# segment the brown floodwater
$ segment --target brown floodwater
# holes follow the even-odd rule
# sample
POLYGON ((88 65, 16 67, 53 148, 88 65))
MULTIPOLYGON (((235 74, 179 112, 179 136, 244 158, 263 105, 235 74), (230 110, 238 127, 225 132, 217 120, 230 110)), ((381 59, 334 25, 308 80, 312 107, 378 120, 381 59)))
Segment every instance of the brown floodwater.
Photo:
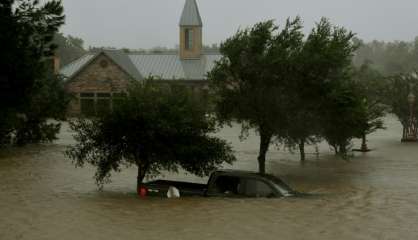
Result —
MULTIPOLYGON (((105 187, 103 192, 98 191, 93 179, 94 168, 76 169, 63 154, 65 147, 73 141, 67 127, 62 132, 60 138, 55 144, 5 150, 0 155, 0 240, 19 239, 41 240, 88 239, 170 239, 322 239, 387 239, 418 240, 418 144, 400 144, 401 127, 393 117, 386 120, 388 129, 371 135, 369 145, 374 150, 366 154, 356 153, 350 161, 335 159, 330 150, 325 144, 319 146, 320 154, 319 158, 314 154, 315 148, 309 148, 308 161, 302 166, 298 161, 298 156, 273 148, 269 153, 267 167, 272 174, 279 176, 299 191, 314 193, 315 197, 304 199, 220 199, 192 198, 172 200, 164 199, 138 199, 135 194, 135 169, 129 169, 113 176, 113 182, 105 187)), ((244 142, 238 141, 239 127, 224 128, 218 135, 232 142, 239 160, 234 166, 224 166, 231 169, 257 170, 256 160, 258 140, 253 134, 244 142)), ((166 179, 204 182, 208 179, 182 174, 164 174, 166 179)))

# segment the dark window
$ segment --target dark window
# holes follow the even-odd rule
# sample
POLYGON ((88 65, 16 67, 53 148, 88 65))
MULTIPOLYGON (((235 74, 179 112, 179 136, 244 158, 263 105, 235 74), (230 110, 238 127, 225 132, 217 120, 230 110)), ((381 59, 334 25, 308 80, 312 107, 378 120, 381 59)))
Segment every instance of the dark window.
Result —
POLYGON ((89 99, 85 98, 84 100, 83 97, 80 101, 81 109, 81 114, 86 117, 91 117, 95 115, 95 103, 94 99, 89 99))
POLYGON ((189 50, 193 49, 193 29, 186 29, 185 32, 185 49, 189 50))
POLYGON ((247 178, 248 179, 243 179, 240 191, 239 193, 244 195, 247 197, 269 197, 274 196, 274 192, 271 186, 266 183, 262 181, 257 179, 247 178))
POLYGON ((105 114, 111 111, 111 93, 97 93, 96 106, 96 113, 99 115, 105 114))
POLYGON ((233 195, 237 195, 238 193, 239 188, 240 184, 240 179, 239 177, 225 176, 220 176, 216 179, 215 184, 215 188, 214 190, 216 194, 233 195))
POLYGON ((102 115, 110 112, 111 108, 111 102, 110 98, 106 99, 97 99, 96 106, 97 113, 98 115, 102 115))
POLYGON ((93 93, 81 93, 80 96, 82 98, 94 98, 95 96, 95 94, 93 93))
POLYGON ((81 114, 86 117, 91 117, 99 115, 110 112, 111 110, 111 93, 80 93, 80 100, 81 114))
POLYGON ((111 94, 109 93, 97 93, 97 97, 100 98, 110 98, 111 96, 111 94))

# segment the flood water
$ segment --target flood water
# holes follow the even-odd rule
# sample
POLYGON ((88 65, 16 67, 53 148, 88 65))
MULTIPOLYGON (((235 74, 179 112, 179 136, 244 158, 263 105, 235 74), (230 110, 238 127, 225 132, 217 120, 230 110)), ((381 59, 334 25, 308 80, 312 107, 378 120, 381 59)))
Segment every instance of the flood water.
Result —
MULTIPOLYGON (((61 239, 98 239, 194 239, 333 239, 403 239, 418 239, 418 144, 400 144, 401 127, 395 119, 387 118, 387 129, 371 135, 369 145, 374 151, 366 154, 358 153, 349 161, 334 158, 327 145, 321 145, 319 159, 314 153, 314 148, 309 148, 308 162, 301 166, 297 156, 272 147, 269 154, 267 167, 269 172, 280 177, 299 191, 315 193, 315 197, 307 199, 256 199, 244 200, 192 198, 175 200, 161 199, 138 199, 135 194, 135 169, 130 169, 114 175, 112 183, 106 186, 103 192, 98 191, 93 179, 94 168, 75 169, 70 160, 62 155, 67 145, 73 143, 70 132, 66 128, 62 131, 60 140, 53 144, 4 151, 0 155, 0 240, 19 239, 61 239)), ((257 170, 256 160, 258 140, 255 135, 241 143, 238 138, 239 127, 224 128, 218 135, 233 142, 239 161, 230 168, 250 170, 257 170)), ((205 182, 207 180, 184 174, 166 174, 165 179, 205 182)))

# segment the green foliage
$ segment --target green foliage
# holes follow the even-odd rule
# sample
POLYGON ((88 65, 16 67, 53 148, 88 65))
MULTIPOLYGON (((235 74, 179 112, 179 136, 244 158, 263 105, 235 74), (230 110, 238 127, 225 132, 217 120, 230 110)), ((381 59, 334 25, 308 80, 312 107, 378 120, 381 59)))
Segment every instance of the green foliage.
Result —
POLYGON ((265 173, 265 156, 274 135, 285 129, 287 124, 285 114, 287 102, 291 101, 285 93, 285 84, 293 74, 294 62, 302 42, 301 23, 300 18, 292 21, 288 20, 283 29, 279 30, 273 21, 258 23, 254 27, 239 31, 232 37, 221 44, 220 50, 223 56, 217 63, 214 68, 209 74, 211 85, 217 96, 215 100, 217 117, 224 123, 236 121, 242 124, 243 134, 252 127, 260 134, 259 171, 265 173))
POLYGON ((66 154, 75 161, 76 166, 83 166, 87 163, 97 167, 96 180, 100 187, 109 180, 112 171, 120 171, 122 166, 136 165, 138 169, 138 186, 142 183, 145 176, 158 174, 162 170, 177 172, 180 167, 187 171, 200 176, 207 175, 224 163, 232 163, 235 159, 230 145, 226 142, 210 135, 216 130, 214 118, 207 115, 205 107, 185 88, 177 88, 173 90, 165 86, 157 85, 150 79, 142 83, 135 83, 129 87, 127 97, 122 98, 112 112, 91 120, 79 119, 71 123, 71 129, 76 132, 75 138, 77 144, 69 148, 66 154))
POLYGON ((56 136, 59 132, 61 124, 49 119, 64 120, 65 118, 67 107, 72 97, 65 91, 64 78, 59 75, 49 75, 51 76, 36 81, 35 86, 29 101, 23 110, 25 116, 17 119, 15 123, 15 138, 14 140, 17 145, 24 145, 29 143, 50 142, 56 140, 56 136))
POLYGON ((251 28, 239 31, 232 37, 222 43, 220 50, 223 57, 209 74, 209 78, 217 96, 215 100, 216 106, 216 113, 223 123, 234 121, 241 123, 244 134, 250 128, 255 129, 260 135, 259 169, 261 173, 265 172, 265 156, 271 142, 277 140, 292 148, 299 144, 302 161, 304 157, 304 145, 317 142, 323 137, 327 140, 341 152, 345 152, 347 142, 357 135, 360 122, 363 118, 363 105, 351 80, 351 65, 352 57, 357 46, 353 41, 354 34, 344 29, 333 26, 327 19, 322 18, 305 40, 302 31, 301 19, 297 18, 291 21, 289 19, 281 30, 271 21, 260 23, 251 28), (343 135, 339 135, 339 127, 343 120, 347 128, 343 135), (344 115, 344 119, 339 118, 344 115))
POLYGON ((69 35, 66 37, 61 33, 57 33, 54 37, 53 43, 57 45, 58 46, 56 50, 56 56, 59 57, 61 66, 64 66, 79 58, 83 56, 86 52, 83 48, 84 41, 80 38, 69 35))
MULTIPOLYGON (((11 0, 7 0, 0 3, 0 43, 2 47, 2 53, 0 56, 0 108, 4 114, 0 115, 0 138, 4 142, 9 142, 11 135, 16 134, 17 129, 22 128, 21 121, 25 122, 32 115, 29 109, 37 104, 35 99, 41 88, 39 84, 49 79, 46 59, 53 54, 57 46, 51 42, 59 27, 64 23, 63 7, 61 1, 49 1, 43 4, 38 1, 22 0, 17 1, 11 0)), ((32 126, 36 128, 32 132, 36 132, 40 129, 44 129, 45 125, 42 121, 37 123, 25 124, 25 128, 32 126)), ((50 92, 56 89, 49 88, 50 92)), ((42 115, 49 115, 49 112, 47 112, 42 115)), ((44 134, 50 136, 49 132, 44 134)), ((50 95, 55 93, 49 92, 50 95)))
POLYGON ((355 69, 353 78, 360 87, 361 91, 361 95, 363 99, 366 108, 367 118, 366 124, 364 127, 364 136, 374 132, 379 129, 384 129, 383 118, 389 110, 386 104, 386 97, 384 93, 388 87, 387 81, 379 72, 375 70, 367 63, 365 63, 359 69, 355 69))
POLYGON ((334 150, 336 154, 346 157, 348 151, 351 146, 351 140, 354 138, 358 138, 362 137, 364 127, 367 122, 367 116, 366 107, 360 92, 359 86, 352 81, 346 81, 348 82, 339 83, 326 93, 326 98, 322 106, 323 110, 320 118, 321 120, 322 135, 334 150))
MULTIPOLYGON (((410 114, 410 106, 408 102, 408 96, 411 92, 416 96, 418 96, 418 77, 417 72, 415 72, 411 74, 401 74, 387 78, 388 86, 384 92, 385 96, 385 102, 390 108, 391 113, 396 115, 403 126, 406 128, 410 114)), ((418 113, 418 104, 415 104, 413 110, 416 117, 418 113)))
POLYGON ((293 78, 288 78, 288 85, 287 96, 292 99, 289 105, 289 110, 287 114, 288 121, 287 134, 284 140, 287 145, 298 145, 301 152, 301 160, 304 160, 304 145, 316 143, 321 140, 321 136, 325 134, 325 138, 331 140, 332 138, 330 129, 324 130, 324 128, 335 127, 334 124, 339 124, 332 118, 338 118, 338 115, 333 115, 334 110, 330 107, 340 107, 337 105, 330 105, 328 101, 334 101, 334 95, 343 91, 340 87, 342 83, 347 82, 350 78, 349 71, 352 57, 357 45, 352 41, 354 34, 343 28, 335 27, 324 17, 314 28, 301 45, 298 57, 293 63, 294 74, 293 78), (324 116, 328 115, 327 123, 324 127, 324 116))

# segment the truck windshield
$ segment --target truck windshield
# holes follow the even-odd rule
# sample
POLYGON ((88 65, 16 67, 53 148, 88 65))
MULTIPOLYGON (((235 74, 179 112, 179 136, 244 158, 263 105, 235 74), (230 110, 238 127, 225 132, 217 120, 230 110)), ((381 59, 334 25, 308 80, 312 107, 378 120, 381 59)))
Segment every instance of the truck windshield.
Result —
POLYGON ((288 185, 281 180, 273 176, 267 175, 265 177, 274 183, 276 188, 278 189, 283 196, 288 196, 292 195, 295 191, 291 189, 288 185))

